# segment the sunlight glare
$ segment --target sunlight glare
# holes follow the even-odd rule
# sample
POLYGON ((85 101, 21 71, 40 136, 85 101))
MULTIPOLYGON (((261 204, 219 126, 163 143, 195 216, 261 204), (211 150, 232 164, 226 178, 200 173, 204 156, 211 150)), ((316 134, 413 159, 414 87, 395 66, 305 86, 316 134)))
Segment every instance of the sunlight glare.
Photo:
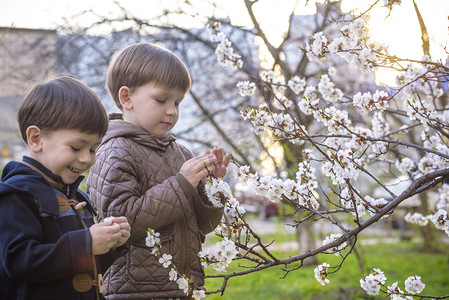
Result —
MULTIPOLYGON (((419 60, 423 57, 423 53, 421 35, 421 31, 416 13, 412 1, 402 1, 401 6, 394 6, 390 14, 387 8, 378 8, 372 11, 369 22, 370 26, 370 35, 372 39, 388 46, 389 53, 399 57, 419 60)), ((448 24, 449 1, 445 0, 415 0, 428 31, 430 44, 430 52, 432 59, 445 61, 449 55, 443 48, 449 44, 448 24)), ((386 69, 378 69, 376 72, 376 83, 383 84, 394 86, 397 73, 386 69)), ((349 0, 345 0, 342 8, 348 10, 358 8, 357 12, 363 12, 367 7, 358 7, 362 1, 349 0)))

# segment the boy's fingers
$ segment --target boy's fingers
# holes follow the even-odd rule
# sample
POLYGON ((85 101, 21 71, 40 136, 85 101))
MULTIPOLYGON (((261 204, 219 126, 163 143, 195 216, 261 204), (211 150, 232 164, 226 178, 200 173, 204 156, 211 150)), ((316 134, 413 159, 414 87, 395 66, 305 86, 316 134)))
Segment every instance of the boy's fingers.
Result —
POLYGON ((113 224, 113 220, 111 219, 105 219, 104 221, 96 224, 94 225, 104 227, 108 226, 111 226, 113 224))
POLYGON ((113 218, 114 223, 127 223, 127 218, 123 216, 119 217, 114 217, 114 220, 113 218))
POLYGON ((225 165, 227 167, 229 163, 230 159, 230 155, 228 152, 225 156, 224 160, 224 164, 222 165, 225 165))
POLYGON ((220 162, 222 161, 223 157, 222 152, 221 153, 220 148, 214 148, 214 153, 217 159, 217 162, 221 163, 220 162))

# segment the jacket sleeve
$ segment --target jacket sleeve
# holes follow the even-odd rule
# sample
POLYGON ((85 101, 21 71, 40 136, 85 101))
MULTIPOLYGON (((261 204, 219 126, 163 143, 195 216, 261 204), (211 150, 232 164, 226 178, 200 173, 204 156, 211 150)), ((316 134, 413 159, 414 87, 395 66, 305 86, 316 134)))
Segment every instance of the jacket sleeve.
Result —
MULTIPOLYGON (((201 180, 197 187, 194 199, 196 213, 198 226, 202 233, 206 235, 214 230, 220 222, 223 214, 223 209, 214 207, 210 201, 205 193, 204 184, 204 180, 201 180)), ((180 145, 184 156, 187 160, 194 157, 191 151, 184 146, 180 145)))
POLYGON ((144 174, 138 174, 142 167, 136 159, 129 154, 127 156, 124 149, 109 148, 99 153, 96 162, 90 172, 87 187, 91 200, 99 211, 101 219, 108 216, 126 216, 131 226, 131 242, 145 237, 147 229, 151 228, 157 231, 161 228, 175 222, 186 214, 192 212, 187 199, 192 196, 193 190, 186 194, 178 180, 177 176, 171 176, 159 184, 155 184, 147 190, 142 190, 143 182, 144 174))
POLYGON ((19 193, 9 193, 0 197, 0 251, 1 263, 9 277, 16 281, 43 282, 65 277, 76 273, 91 272, 93 256, 91 246, 91 237, 88 229, 82 229, 65 233, 54 243, 45 243, 42 220, 36 204, 30 195, 19 193))

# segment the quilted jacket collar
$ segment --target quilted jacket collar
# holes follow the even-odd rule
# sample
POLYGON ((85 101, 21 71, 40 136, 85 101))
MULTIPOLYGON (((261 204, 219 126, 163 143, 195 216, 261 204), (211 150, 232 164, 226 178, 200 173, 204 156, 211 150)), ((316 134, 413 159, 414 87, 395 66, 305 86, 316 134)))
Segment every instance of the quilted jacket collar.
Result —
POLYGON ((114 113, 109 115, 110 122, 108 130, 102 141, 102 145, 111 139, 119 137, 127 137, 144 146, 153 148, 159 150, 165 151, 171 143, 175 141, 177 136, 172 132, 167 133, 163 138, 157 138, 152 135, 142 128, 134 125, 130 123, 123 120, 122 114, 118 113, 114 113))

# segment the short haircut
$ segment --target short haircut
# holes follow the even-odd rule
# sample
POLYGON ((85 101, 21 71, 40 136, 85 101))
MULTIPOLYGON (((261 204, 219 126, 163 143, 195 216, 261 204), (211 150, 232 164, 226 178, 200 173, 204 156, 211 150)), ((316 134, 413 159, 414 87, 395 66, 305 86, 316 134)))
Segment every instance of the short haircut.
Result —
POLYGON ((93 90, 81 81, 74 77, 67 75, 60 75, 47 79, 47 80, 32 87, 20 103, 17 115, 17 117, 22 138, 27 144, 27 139, 26 132, 27 128, 34 125, 38 127, 44 132, 50 132, 61 129, 75 129, 88 134, 95 133, 102 137, 105 135, 108 127, 108 120, 106 112, 98 97, 93 90))
POLYGON ((151 82, 156 85, 186 93, 189 91, 191 84, 191 79, 187 68, 180 58, 169 50, 150 43, 137 43, 128 46, 114 54, 110 61, 106 78, 106 87, 111 95, 117 107, 123 111, 119 98, 118 93, 121 87, 126 86, 133 92, 137 88, 151 82))

